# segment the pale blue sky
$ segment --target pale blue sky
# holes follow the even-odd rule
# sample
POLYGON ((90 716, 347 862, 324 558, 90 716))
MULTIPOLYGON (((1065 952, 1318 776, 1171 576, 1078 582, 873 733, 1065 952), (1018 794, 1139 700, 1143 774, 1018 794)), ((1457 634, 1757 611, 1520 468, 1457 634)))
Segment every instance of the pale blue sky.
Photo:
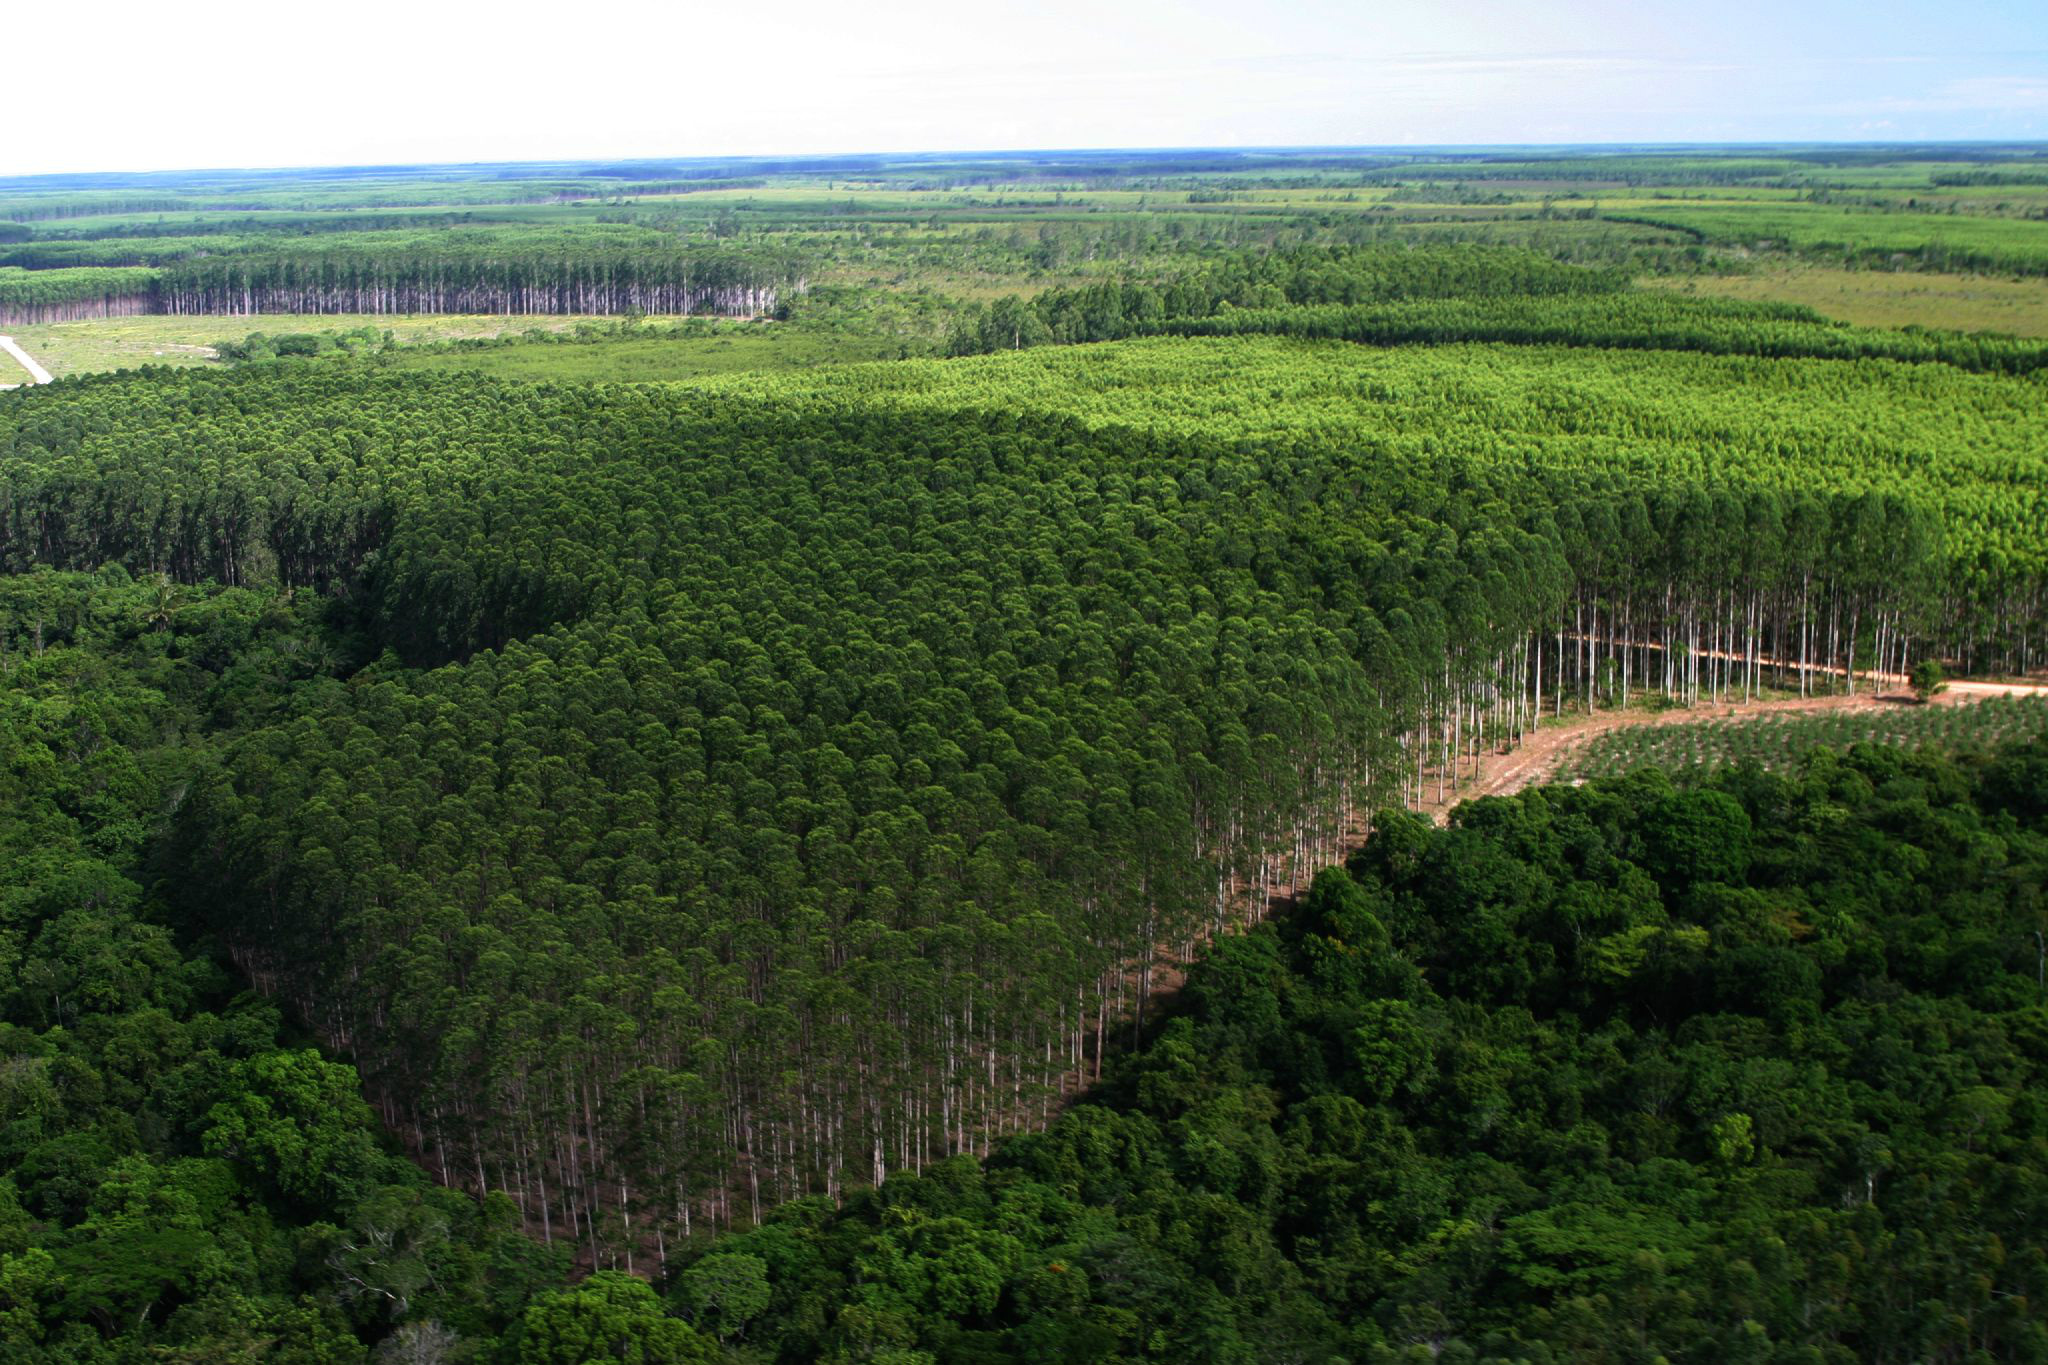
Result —
POLYGON ((209 166, 1050 147, 1664 141, 2048 139, 2048 0, 1764 0, 1508 3, 1491 0, 1305 0, 1273 4, 1099 0, 979 5, 967 0, 757 3, 617 0, 443 4, 438 0, 224 0, 192 7, 119 0, 110 5, 25 5, 1 24, 10 125, 0 142, 0 174, 209 166))

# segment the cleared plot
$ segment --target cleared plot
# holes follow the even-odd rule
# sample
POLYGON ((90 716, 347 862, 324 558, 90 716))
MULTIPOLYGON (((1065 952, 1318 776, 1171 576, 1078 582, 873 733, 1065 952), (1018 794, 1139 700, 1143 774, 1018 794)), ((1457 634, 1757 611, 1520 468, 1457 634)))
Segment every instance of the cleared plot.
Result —
POLYGON ((1741 275, 1644 278, 1640 284, 1682 293, 1756 301, 1790 302, 1808 306, 1825 316, 1861 326, 1892 327, 1915 326, 1971 332, 1986 331, 2033 337, 2048 337, 2048 279, 1791 266, 1741 275))
POLYGON ((260 331, 270 335, 347 330, 367 326, 406 342, 495 337, 534 329, 564 331, 597 319, 576 316, 362 315, 293 315, 149 316, 91 319, 60 323, 10 326, 7 331, 57 377, 158 365, 189 366, 212 362, 216 345, 260 331))
POLYGON ((1887 743, 1909 748, 1929 746, 1949 752, 1987 750, 2002 744, 2048 734, 2048 697, 2007 696, 1954 705, 1889 705, 1615 729, 1588 742, 1567 772, 1578 779, 1611 776, 1651 764, 1665 769, 1680 781, 1696 778, 1715 768, 1748 763, 1772 770, 1794 766, 1813 748, 1845 749, 1856 743, 1887 743))

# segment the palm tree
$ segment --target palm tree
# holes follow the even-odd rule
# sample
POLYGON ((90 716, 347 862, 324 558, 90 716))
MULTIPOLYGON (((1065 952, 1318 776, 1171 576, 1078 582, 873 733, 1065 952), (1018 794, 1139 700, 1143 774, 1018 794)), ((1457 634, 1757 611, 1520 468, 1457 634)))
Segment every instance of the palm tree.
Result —
POLYGON ((158 573, 154 592, 143 613, 143 622, 159 632, 169 629, 175 614, 177 603, 178 591, 166 573, 158 573))

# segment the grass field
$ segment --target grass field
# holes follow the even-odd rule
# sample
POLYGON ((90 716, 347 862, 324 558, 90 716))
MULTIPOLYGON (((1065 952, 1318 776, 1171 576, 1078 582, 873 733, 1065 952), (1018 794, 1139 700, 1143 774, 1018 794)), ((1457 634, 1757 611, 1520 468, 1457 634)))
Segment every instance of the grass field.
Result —
POLYGON ((1698 232, 1705 241, 1751 249, 1786 247, 1827 257, 1869 258, 1923 254, 1922 264, 2048 273, 2048 231, 2040 222, 2021 219, 1913 212, 1844 211, 1827 205, 1776 203, 1694 205, 1676 203, 1626 209, 1604 206, 1607 210, 1698 232))
MULTIPOLYGON (((452 315, 386 316, 332 314, 328 315, 145 316, 93 319, 51 324, 9 326, 7 333, 57 377, 157 365, 197 365, 211 362, 214 347, 223 341, 237 341, 258 330, 270 334, 348 330, 365 326, 392 333, 402 343, 489 337, 535 329, 564 332, 593 319, 570 316, 486 316, 452 315)), ((13 363, 0 355, 0 364, 11 370, 13 363)))
POLYGON ((1917 326, 1964 331, 1990 331, 2030 337, 2048 337, 2048 278, 2011 278, 1930 272, 1894 272, 1791 265, 1742 275, 1644 278, 1639 283, 1683 293, 1756 301, 1781 301, 1805 305, 1828 317, 1861 326, 1882 327, 1917 326))
MULTIPOLYGON (((32 381, 27 371, 10 355, 0 350, 0 386, 10 386, 23 385, 32 381)), ((0 335, 14 335, 10 332, 0 332, 0 335)))

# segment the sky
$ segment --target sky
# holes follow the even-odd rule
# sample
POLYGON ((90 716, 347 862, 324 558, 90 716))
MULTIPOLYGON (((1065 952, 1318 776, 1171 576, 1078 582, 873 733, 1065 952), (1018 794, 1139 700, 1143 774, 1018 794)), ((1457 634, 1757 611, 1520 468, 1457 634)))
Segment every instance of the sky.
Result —
POLYGON ((1018 0, 1002 5, 959 0, 553 0, 345 0, 339 4, 223 0, 192 6, 108 0, 91 4, 23 3, 1 23, 0 175, 223 167, 1036 148, 1658 142, 2048 139, 2048 0, 1522 0, 1018 0))

